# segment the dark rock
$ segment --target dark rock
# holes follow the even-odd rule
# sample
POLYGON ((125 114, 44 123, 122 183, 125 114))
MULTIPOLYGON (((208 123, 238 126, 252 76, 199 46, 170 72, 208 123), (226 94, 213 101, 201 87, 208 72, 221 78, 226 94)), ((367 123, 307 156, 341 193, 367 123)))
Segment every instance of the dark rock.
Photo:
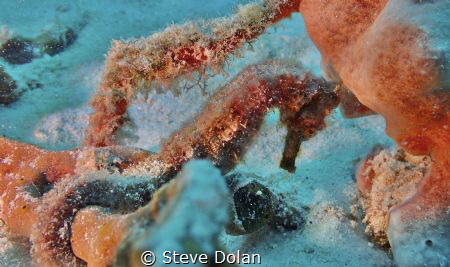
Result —
POLYGON ((253 232, 265 225, 266 225, 274 218, 276 204, 275 203, 275 198, 271 191, 261 184, 255 181, 253 181, 243 186, 239 187, 233 195, 234 202, 237 215, 247 233, 253 232))
POLYGON ((227 184, 233 196, 234 206, 233 216, 234 220, 227 225, 227 233, 233 235, 239 235, 252 233, 262 228, 267 225, 278 230, 302 230, 305 223, 304 215, 308 212, 307 207, 303 207, 299 210, 286 202, 282 194, 275 194, 268 188, 264 185, 258 182, 259 178, 255 176, 238 172, 232 172, 226 176, 227 184))
POLYGON ((14 102, 18 99, 18 95, 16 91, 16 84, 14 80, 0 67, 0 105, 8 105, 14 102))
POLYGON ((56 37, 49 33, 45 33, 39 37, 38 36, 37 42, 41 46, 42 52, 47 54, 53 56, 62 52, 68 47, 74 43, 77 37, 76 33, 72 28, 67 28, 62 34, 56 37))
POLYGON ((13 64, 23 64, 30 63, 34 57, 32 41, 20 37, 16 37, 8 40, 1 46, 0 51, 0 57, 4 58, 8 63, 13 64))
POLYGON ((285 203, 283 199, 279 199, 275 209, 275 213, 270 224, 272 227, 283 230, 301 230, 305 224, 304 215, 300 210, 285 203))

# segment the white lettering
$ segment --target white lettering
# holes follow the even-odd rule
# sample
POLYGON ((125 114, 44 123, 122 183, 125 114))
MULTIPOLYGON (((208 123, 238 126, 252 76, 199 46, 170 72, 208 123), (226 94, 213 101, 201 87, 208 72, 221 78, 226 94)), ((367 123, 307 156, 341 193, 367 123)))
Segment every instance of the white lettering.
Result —
POLYGON ((226 254, 225 252, 221 251, 217 251, 215 252, 215 256, 214 263, 224 263, 226 262, 232 264, 261 264, 261 258, 259 254, 248 254, 242 253, 239 249, 237 252, 233 254, 234 253, 226 254))
POLYGON ((221 251, 216 251, 215 254, 215 263, 224 263, 226 259, 225 257, 225 253, 221 251), (220 261, 218 260, 219 256, 218 258, 219 253, 222 254, 222 259, 224 259, 220 261))
POLYGON ((169 251, 165 251, 163 254, 164 258, 168 258, 166 259, 169 261, 163 260, 163 263, 167 264, 172 262, 172 258, 169 256, 165 254, 170 254, 171 256, 171 252, 169 251))
POLYGON ((250 263, 255 264, 261 264, 261 259, 259 254, 252 254, 252 262, 250 263), (254 259, 257 258, 257 261, 254 259))
POLYGON ((208 262, 208 256, 205 254, 201 254, 199 258, 199 262, 203 264, 207 264, 208 262))
POLYGON ((164 258, 163 263, 166 264, 172 263, 177 264, 184 264, 195 263, 199 262, 203 264, 207 264, 208 262, 208 258, 207 254, 180 254, 175 251, 165 251, 163 254, 164 258))

